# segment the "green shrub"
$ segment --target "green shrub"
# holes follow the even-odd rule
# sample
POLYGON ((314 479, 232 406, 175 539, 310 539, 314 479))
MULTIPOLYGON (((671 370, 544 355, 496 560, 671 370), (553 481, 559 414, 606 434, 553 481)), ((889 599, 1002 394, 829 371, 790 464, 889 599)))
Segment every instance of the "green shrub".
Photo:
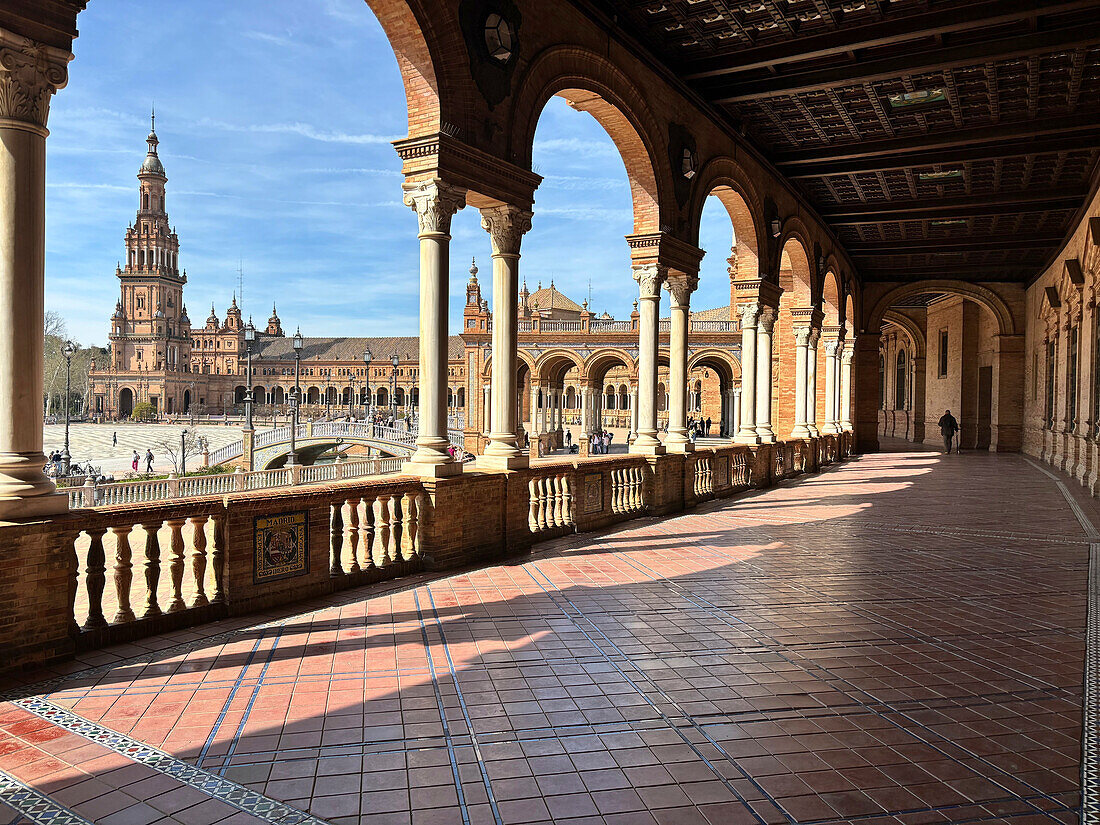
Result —
POLYGON ((157 419, 157 412, 155 407, 149 402, 140 402, 135 405, 131 414, 131 420, 136 421, 153 421, 157 419))

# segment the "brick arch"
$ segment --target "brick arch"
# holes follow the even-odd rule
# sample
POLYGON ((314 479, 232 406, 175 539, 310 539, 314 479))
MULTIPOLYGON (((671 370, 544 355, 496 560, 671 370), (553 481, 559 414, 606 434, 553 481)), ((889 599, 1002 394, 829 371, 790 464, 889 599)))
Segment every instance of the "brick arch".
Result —
POLYGON ((741 365, 739 360, 728 350, 713 347, 698 351, 689 358, 687 369, 689 373, 697 367, 708 367, 722 374, 723 378, 731 383, 739 381, 741 376, 741 365))
POLYGON ((670 224, 674 202, 668 162, 659 160, 666 142, 658 121, 650 111, 643 92, 619 69, 604 57, 587 49, 561 46, 547 49, 534 58, 518 84, 509 135, 509 158, 515 163, 530 169, 535 131, 546 102, 553 96, 561 96, 575 109, 588 112, 600 123, 618 149, 629 179, 634 209, 634 234, 658 232, 662 224, 670 224))
POLYGON ((843 310, 841 320, 845 327, 848 340, 853 340, 857 332, 856 321, 858 314, 855 297, 854 279, 846 279, 845 284, 843 310))
POLYGON ((841 322, 843 291, 840 277, 836 270, 830 268, 824 274, 822 278, 821 310, 824 315, 823 325, 828 326, 838 326, 841 322))
POLYGON ((925 358, 925 336, 916 322, 903 314, 893 310, 889 310, 884 314, 883 325, 892 325, 900 329, 909 340, 916 358, 925 358))
MULTIPOLYGON (((535 362, 528 353, 521 349, 517 349, 517 372, 526 367, 531 374, 535 375, 535 362)), ((481 373, 481 377, 485 379, 491 379, 492 356, 488 355, 483 362, 481 373)))
POLYGON ((443 107, 458 113, 465 109, 463 96, 453 92, 455 85, 449 76, 452 72, 442 54, 464 54, 465 48, 461 42, 457 17, 440 25, 438 7, 429 13, 423 0, 366 0, 367 5, 380 24, 394 53, 406 95, 409 137, 418 137, 439 132, 443 120, 455 121, 454 117, 444 117, 443 107))
POLYGON ((998 323, 1000 335, 1016 335, 1017 324, 1010 309, 1003 299, 993 291, 980 285, 950 280, 922 280, 894 287, 881 296, 869 312, 864 329, 874 331, 880 329, 885 313, 898 301, 910 295, 926 292, 941 292, 963 297, 978 303, 991 312, 998 323))
POLYGON ((722 203, 730 218, 733 229, 731 248, 738 251, 738 278, 759 278, 761 251, 767 248, 761 200, 748 174, 736 161, 728 157, 712 158, 701 168, 689 212, 689 241, 698 246, 702 214, 708 198, 713 194, 722 203), (742 253, 750 253, 749 268, 742 268, 742 253))
POLYGON ((562 378, 571 369, 575 367, 579 372, 584 370, 584 361, 572 351, 561 349, 549 350, 537 358, 534 364, 534 373, 538 380, 552 380, 560 374, 562 378))
POLYGON ((634 374, 637 370, 636 363, 625 350, 608 348, 599 350, 588 357, 584 363, 584 374, 589 381, 599 375, 601 384, 603 382, 607 371, 618 366, 624 366, 634 374))
POLYGON ((794 274, 791 289, 795 303, 791 306, 811 306, 816 291, 815 276, 816 263, 811 232, 804 222, 795 215, 783 222, 782 231, 775 245, 775 259, 769 262, 764 271, 778 275, 783 269, 784 261, 794 274))

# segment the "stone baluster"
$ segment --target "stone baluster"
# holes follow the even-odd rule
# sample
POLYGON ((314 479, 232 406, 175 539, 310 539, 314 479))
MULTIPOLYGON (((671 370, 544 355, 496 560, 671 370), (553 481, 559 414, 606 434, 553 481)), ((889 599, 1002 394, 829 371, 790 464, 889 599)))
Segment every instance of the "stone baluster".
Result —
POLYGON ((191 562, 192 574, 196 589, 196 594, 192 603, 192 607, 206 606, 209 602, 205 592, 205 579, 207 567, 207 545, 206 526, 209 519, 206 515, 192 517, 189 519, 193 529, 191 562))
POLYGON ((170 542, 171 556, 169 564, 169 570, 172 592, 167 612, 171 613, 180 612, 186 608, 182 593, 182 587, 185 564, 185 550, 182 529, 186 519, 171 519, 167 521, 170 531, 170 542))
MULTIPOLYGON (((352 497, 347 500, 348 516, 345 525, 342 545, 346 545, 349 556, 348 571, 351 575, 358 573, 364 568, 359 564, 360 514, 360 497, 352 497)), ((364 549, 363 555, 370 556, 369 547, 364 549)))
POLYGON ((378 548, 378 567, 386 567, 394 560, 391 555, 391 528, 390 495, 379 495, 377 499, 376 512, 376 540, 378 548))
POLYGON ((211 603, 221 603, 225 602, 224 585, 225 563, 226 552, 225 517, 223 513, 215 513, 213 517, 214 529, 213 533, 214 545, 211 557, 214 579, 214 592, 211 598, 211 603))
POLYGON ((344 540, 343 501, 339 501, 331 506, 329 544, 330 542, 330 577, 339 577, 343 575, 342 558, 344 540))
POLYGON ((361 569, 365 571, 377 567, 374 557, 374 543, 376 530, 375 507, 375 497, 365 495, 362 499, 362 515, 359 521, 359 545, 361 549, 360 555, 362 556, 361 569))
POLYGON ((540 529, 539 524, 539 492, 537 479, 530 479, 528 484, 529 500, 529 528, 532 533, 536 532, 540 529))
POLYGON ((128 539, 133 528, 128 525, 114 526, 111 531, 115 538, 115 564, 113 570, 113 577, 118 606, 116 614, 112 621, 116 624, 134 621, 136 617, 132 609, 130 601, 130 592, 132 581, 132 550, 128 539))
POLYGON ((158 590, 161 572, 161 551, 158 532, 162 525, 161 520, 148 523, 142 523, 141 527, 146 533, 144 574, 147 590, 145 603, 142 618, 150 618, 162 615, 162 611, 158 602, 158 590))
POLYGON ((86 530, 90 540, 87 557, 86 582, 89 604, 89 613, 84 625, 85 631, 106 626, 107 622, 104 616, 102 603, 106 580, 105 551, 102 539, 107 529, 99 527, 93 527, 86 530))
POLYGON ((417 494, 413 492, 405 493, 403 510, 404 519, 401 550, 402 558, 406 561, 411 561, 417 554, 419 549, 417 543, 419 503, 417 494))

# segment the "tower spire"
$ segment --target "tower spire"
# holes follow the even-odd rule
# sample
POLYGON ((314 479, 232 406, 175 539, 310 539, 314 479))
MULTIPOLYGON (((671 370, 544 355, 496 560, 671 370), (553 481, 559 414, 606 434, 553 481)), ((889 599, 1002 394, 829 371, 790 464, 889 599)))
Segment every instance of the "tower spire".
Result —
POLYGON ((151 132, 155 134, 155 101, 151 107, 151 132))

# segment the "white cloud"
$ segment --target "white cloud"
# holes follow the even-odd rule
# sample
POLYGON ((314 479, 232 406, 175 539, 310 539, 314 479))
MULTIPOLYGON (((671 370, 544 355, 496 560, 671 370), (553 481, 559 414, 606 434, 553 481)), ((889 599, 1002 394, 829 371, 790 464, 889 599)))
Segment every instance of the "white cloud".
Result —
POLYGON ((396 135, 354 134, 336 131, 321 131, 311 124, 303 122, 294 122, 259 124, 236 124, 209 118, 202 118, 196 125, 206 128, 213 128, 233 132, 280 134, 296 135, 320 142, 360 145, 373 144, 388 144, 400 137, 396 135))

